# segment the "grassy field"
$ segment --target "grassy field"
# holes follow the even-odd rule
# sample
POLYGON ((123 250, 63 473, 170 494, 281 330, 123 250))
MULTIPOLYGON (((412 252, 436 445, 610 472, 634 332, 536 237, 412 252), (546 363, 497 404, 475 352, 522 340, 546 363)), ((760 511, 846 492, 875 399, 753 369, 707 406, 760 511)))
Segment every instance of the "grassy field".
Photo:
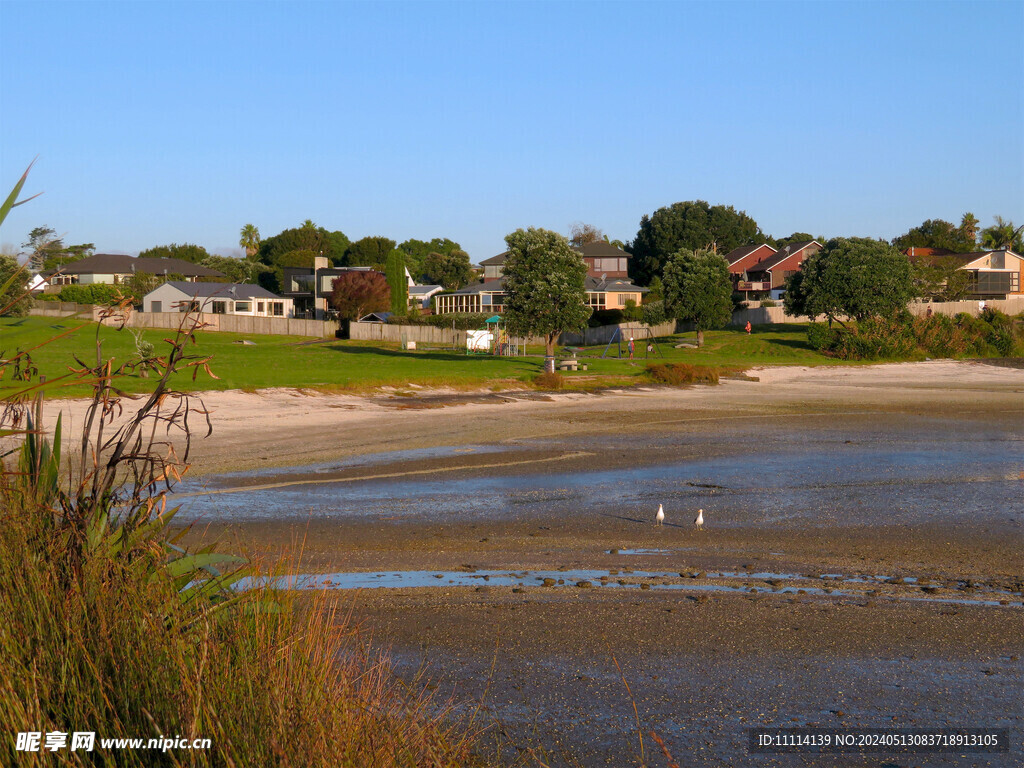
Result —
MULTIPOLYGON (((387 343, 305 339, 291 336, 245 335, 200 331, 193 352, 212 358, 210 364, 216 380, 201 371, 194 382, 182 376, 175 386, 188 391, 280 387, 361 390, 412 383, 424 386, 512 386, 530 381, 543 370, 542 348, 530 348, 528 357, 500 358, 441 349, 407 352, 387 343)), ((695 339, 692 333, 658 339, 658 350, 663 357, 644 359, 646 344, 637 342, 635 360, 600 357, 605 346, 585 348, 580 353, 590 370, 567 376, 595 383, 594 377, 610 377, 616 383, 641 377, 648 362, 681 362, 746 368, 759 365, 811 365, 837 363, 807 347, 805 331, 800 325, 760 326, 751 336, 740 330, 708 331, 703 349, 678 348, 674 345, 695 339)), ((98 329, 104 358, 113 358, 116 365, 136 356, 133 333, 66 319, 31 317, 0 319, 0 354, 8 358, 16 351, 38 347, 30 353, 39 373, 52 379, 67 372, 75 355, 91 364, 96 359, 96 333, 98 329), (74 331, 46 345, 47 339, 74 331)), ((145 330, 142 334, 162 355, 170 330, 145 330)), ((125 391, 136 393, 148 391, 149 380, 133 375, 120 381, 125 391)), ((63 391, 68 397, 87 394, 84 387, 76 386, 63 391)), ((613 357, 617 351, 614 346, 608 351, 613 357)))

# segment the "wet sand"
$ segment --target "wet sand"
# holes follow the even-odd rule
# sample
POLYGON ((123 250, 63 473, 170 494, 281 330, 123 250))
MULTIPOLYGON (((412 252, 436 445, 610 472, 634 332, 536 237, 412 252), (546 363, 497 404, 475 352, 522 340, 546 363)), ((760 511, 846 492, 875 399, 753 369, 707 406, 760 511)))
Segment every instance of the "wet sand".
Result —
MULTIPOLYGON (((680 765, 1019 765, 1024 727, 1024 611, 1019 606, 1024 566, 1024 466, 1020 451, 1000 461, 998 478, 973 470, 956 485, 902 468, 892 483, 869 481, 853 486, 813 482, 765 490, 773 522, 765 526, 755 487, 736 492, 715 481, 715 462, 758 462, 803 441, 820 447, 826 463, 848 448, 873 461, 872 446, 884 441, 893 456, 913 454, 918 439, 934 445, 944 433, 971 455, 995 441, 1006 454, 1024 445, 1024 372, 980 364, 943 362, 833 369, 767 369, 749 372, 760 381, 727 381, 718 387, 562 395, 491 393, 389 393, 369 399, 281 392, 213 397, 215 437, 196 446, 195 492, 243 488, 245 501, 283 492, 316 496, 316 489, 373 489, 373 514, 333 514, 329 508, 273 510, 265 518, 222 521, 206 511, 191 535, 270 557, 291 550, 306 573, 354 571, 596 570, 628 586, 560 584, 437 586, 339 592, 376 642, 390 647, 403 675, 424 668, 439 689, 480 710, 506 757, 524 753, 548 764, 639 765, 642 756, 628 684, 639 713, 647 765, 669 764, 647 732, 656 731, 680 765), (748 755, 745 729, 754 725, 852 727, 1011 727, 1014 753, 840 756, 748 755), (625 498, 573 503, 578 491, 532 486, 595 469, 662 493, 665 479, 634 474, 638 467, 677 466, 691 460, 709 463, 699 483, 678 482, 666 527, 656 528, 645 487, 630 489, 625 498), (389 512, 386 495, 427 483, 464 492, 476 478, 485 495, 499 482, 504 506, 491 515, 479 499, 430 514, 412 498, 389 512), (969 509, 966 515, 928 513, 946 497, 969 509), (706 531, 693 530, 692 506, 709 508, 706 531), (764 592, 714 592, 726 583, 764 592), (832 593, 793 593, 799 586, 834 589, 832 593), (842 589, 821 578, 831 573, 847 579, 842 589), (637 570, 658 573, 644 590, 637 570), (863 492, 863 505, 836 496, 863 492), (637 548, 661 550, 660 554, 623 554, 637 548), (802 578, 757 578, 761 572, 802 578), (726 581, 717 572, 746 574, 726 581)), ((207 511, 229 496, 206 495, 207 511)))

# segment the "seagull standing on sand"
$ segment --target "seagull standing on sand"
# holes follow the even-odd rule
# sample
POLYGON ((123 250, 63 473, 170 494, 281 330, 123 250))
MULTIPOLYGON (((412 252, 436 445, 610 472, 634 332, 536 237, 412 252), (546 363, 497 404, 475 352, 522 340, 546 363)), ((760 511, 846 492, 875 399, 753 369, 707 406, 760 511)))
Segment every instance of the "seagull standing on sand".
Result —
POLYGON ((703 510, 699 508, 698 514, 694 521, 695 526, 698 530, 702 530, 704 521, 703 516, 703 510))
POLYGON ((656 526, 662 526, 664 522, 665 516, 663 507, 660 503, 656 516, 656 526))

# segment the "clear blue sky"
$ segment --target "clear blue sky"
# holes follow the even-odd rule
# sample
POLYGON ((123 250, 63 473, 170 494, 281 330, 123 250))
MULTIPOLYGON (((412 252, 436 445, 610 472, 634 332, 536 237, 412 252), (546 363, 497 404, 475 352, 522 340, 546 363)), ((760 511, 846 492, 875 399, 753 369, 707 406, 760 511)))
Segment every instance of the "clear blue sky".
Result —
POLYGON ((613 238, 633 239, 641 216, 677 201, 701 199, 747 211, 766 232, 893 237, 931 217, 956 221, 969 209, 987 226, 996 213, 1024 224, 1024 2, 810 2, 504 3, 0 2, 0 183, 8 189, 34 155, 40 155, 25 191, 46 193, 9 216, 0 240, 19 247, 32 227, 49 224, 71 243, 94 242, 100 252, 134 252, 160 244, 191 242, 224 254, 236 250, 241 225, 252 222, 265 238, 308 219, 352 237, 453 238, 477 261, 504 250, 503 236, 518 227, 539 226, 566 233, 574 220, 596 225, 613 238))

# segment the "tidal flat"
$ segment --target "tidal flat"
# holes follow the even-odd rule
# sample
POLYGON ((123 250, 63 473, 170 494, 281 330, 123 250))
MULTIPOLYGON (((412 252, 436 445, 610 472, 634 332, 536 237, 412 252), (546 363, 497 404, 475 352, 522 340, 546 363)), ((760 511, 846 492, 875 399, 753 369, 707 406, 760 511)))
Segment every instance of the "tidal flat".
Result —
POLYGON ((179 487, 180 521, 193 523, 190 541, 220 540, 223 547, 270 559, 289 553, 301 587, 336 589, 375 643, 390 648, 402 675, 424 674, 437 695, 490 729, 484 743, 529 765, 669 765, 653 731, 680 765, 822 765, 821 755, 754 755, 747 752, 748 727, 1009 727, 1013 742, 1010 754, 843 755, 826 758, 834 765, 1018 765, 1024 732, 1024 608, 1024 372, 972 363, 927 363, 845 369, 754 370, 758 379, 683 390, 663 389, 521 399, 512 394, 466 397, 378 398, 340 402, 317 395, 289 403, 307 410, 298 437, 270 417, 248 426, 260 444, 242 440, 238 414, 225 413, 226 442, 197 446, 197 466, 214 467, 179 487), (653 525, 658 503, 666 510, 666 526, 653 525), (696 509, 704 509, 704 531, 692 526, 696 509))

